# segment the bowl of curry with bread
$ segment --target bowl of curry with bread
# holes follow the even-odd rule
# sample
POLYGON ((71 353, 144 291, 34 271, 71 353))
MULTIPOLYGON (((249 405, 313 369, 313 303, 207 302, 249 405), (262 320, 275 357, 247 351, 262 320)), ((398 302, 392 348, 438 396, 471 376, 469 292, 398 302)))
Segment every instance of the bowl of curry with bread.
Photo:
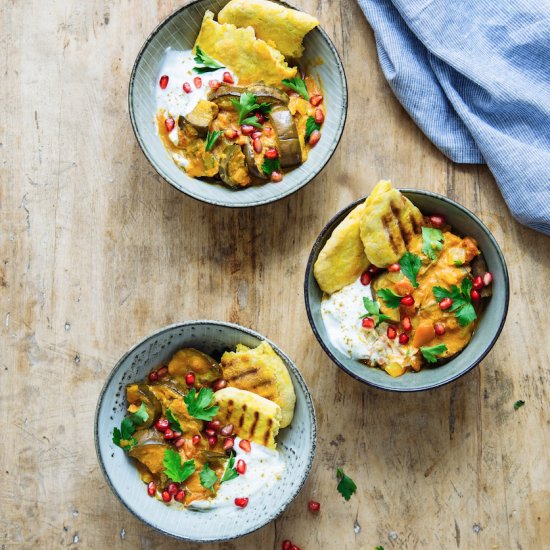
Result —
POLYGON ((305 298, 308 317, 314 333, 324 350, 336 365, 358 380, 379 388, 397 391, 419 391, 443 385, 459 377, 480 363, 495 343, 505 322, 509 298, 508 272, 501 249, 487 227, 471 212, 451 199, 434 193, 416 189, 394 189, 389 181, 380 181, 371 194, 346 207, 329 222, 315 242, 307 265, 305 281, 305 298))

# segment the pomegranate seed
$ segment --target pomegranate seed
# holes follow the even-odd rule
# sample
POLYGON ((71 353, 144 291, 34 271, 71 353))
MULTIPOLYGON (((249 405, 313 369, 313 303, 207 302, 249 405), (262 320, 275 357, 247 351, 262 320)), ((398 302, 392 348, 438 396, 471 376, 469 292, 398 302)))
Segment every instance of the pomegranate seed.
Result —
POLYGON ((394 264, 390 264, 387 268, 388 271, 393 272, 399 272, 401 269, 401 267, 399 263, 392 263, 394 264))
POLYGON ((276 148, 268 148, 265 153, 265 157, 270 159, 274 159, 278 158, 278 152, 276 148))
POLYGON ((266 117, 260 112, 256 112, 255 115, 259 123, 262 124, 266 121, 266 117))
POLYGON ((480 300, 481 298, 481 296, 478 290, 472 289, 470 293, 471 300, 476 302, 480 300))
POLYGON ((322 109, 316 109, 314 116, 314 119, 317 124, 322 124, 324 120, 325 117, 323 112, 322 109))
POLYGON ((380 272, 381 270, 381 269, 374 265, 370 265, 367 271, 371 276, 376 274, 380 272))
POLYGON ((308 509, 313 512, 318 512, 320 509, 320 503, 315 501, 310 501, 308 504, 308 509))
POLYGON ((147 488, 148 495, 152 497, 153 496, 155 496, 157 487, 156 488, 156 483, 153 481, 152 481, 148 483, 147 488))
POLYGON ((229 72, 224 72, 223 75, 223 81, 226 83, 230 84, 234 84, 234 80, 232 76, 229 72))
POLYGON ((172 497, 168 491, 163 491, 162 494, 162 498, 164 502, 170 502, 172 497))
POLYGON ((217 436, 213 435, 209 437, 208 438, 208 442, 211 447, 214 447, 217 443, 217 436))
POLYGON ((429 217, 429 220, 432 225, 437 228, 441 228, 445 226, 446 222, 446 220, 444 216, 440 215, 433 215, 429 217))
POLYGON ((294 545, 292 545, 291 548, 291 550, 300 550, 300 548, 298 546, 294 545))
POLYGON ((291 550, 292 542, 289 540, 284 540, 282 544, 282 550, 291 550))
POLYGON ((165 119, 165 126, 167 131, 170 132, 174 129, 175 125, 175 123, 174 119, 170 118, 166 118, 168 119, 165 119))
POLYGON ((164 432, 164 439, 166 440, 170 440, 174 438, 174 433, 171 428, 167 428, 164 432))
POLYGON ((373 319, 369 317, 367 317, 362 319, 362 327, 365 328, 370 329, 374 328, 374 326, 375 324, 373 319))
POLYGON ((399 343, 403 345, 408 343, 409 339, 409 336, 405 333, 401 333, 399 336, 399 343))
POLYGON ((249 500, 248 498, 235 498, 234 503, 235 501, 235 505, 241 508, 245 508, 248 504, 249 500))
POLYGON ((314 130, 310 135, 308 142, 311 147, 315 146, 319 141, 321 137, 321 135, 320 131, 316 130, 314 130))
POLYGON ((152 371, 154 372, 149 373, 148 378, 150 382, 154 382, 158 380, 158 375, 156 371, 152 371))
POLYGON ((434 326, 434 330, 436 335, 440 336, 444 335, 446 331, 445 326, 443 323, 436 323, 434 326))
POLYGON ((414 298, 410 295, 406 295, 401 298, 400 303, 405 306, 408 307, 414 306, 414 298))
POLYGON ((242 475, 245 474, 246 470, 246 464, 244 460, 240 459, 237 462, 236 469, 238 473, 242 475))
POLYGON ((248 453, 251 451, 251 444, 249 440, 244 439, 239 442, 239 447, 244 451, 248 453))
POLYGON ((213 391, 216 392, 228 386, 227 381, 223 379, 217 379, 219 380, 215 381, 212 387, 213 391))
POLYGON ((190 372, 186 374, 185 379, 187 385, 189 386, 193 386, 195 382, 195 374, 192 372, 190 372))
POLYGON ((175 500, 179 502, 183 502, 185 499, 186 494, 184 490, 179 490, 174 497, 175 500))
POLYGON ((185 443, 185 438, 181 437, 180 437, 174 442, 175 447, 179 449, 183 447, 185 443))
POLYGON ((213 429, 207 429, 209 428, 205 429, 205 432, 207 436, 211 437, 216 435, 216 431, 213 429))
POLYGON ((220 430, 221 435, 225 436, 229 436, 232 435, 233 431, 233 424, 229 424, 225 426, 220 430))
POLYGON ((192 444, 195 446, 199 444, 201 440, 201 437, 198 435, 194 435, 192 438, 192 444))
POLYGON ((283 176, 282 175, 280 172, 274 171, 273 171, 271 175, 271 181, 277 183, 281 181, 283 176))
POLYGON ((260 131, 254 131, 251 135, 252 139, 256 139, 261 138, 262 134, 262 132, 260 131))
POLYGON ((401 324, 402 326, 404 331, 408 332, 412 330, 412 324, 410 318, 407 316, 406 316, 401 320, 401 324))
POLYGON ((243 135, 250 135, 255 131, 254 126, 250 125, 242 125, 241 127, 241 131, 243 135))
POLYGON ((397 331, 394 327, 390 325, 387 329, 387 336, 388 338, 394 340, 397 335, 397 331))
POLYGON ((233 449, 234 445, 234 438, 230 437, 229 437, 224 441, 223 449, 226 450, 233 449))
POLYGON ((362 273, 360 280, 361 284, 365 286, 369 285, 371 281, 371 277, 369 273, 366 271, 362 273))
POLYGON ((209 429, 216 430, 216 431, 220 429, 221 425, 221 422, 218 420, 214 420, 207 422, 207 426, 209 429))
POLYGON ((170 495, 174 495, 178 492, 178 488, 176 484, 172 482, 167 486, 167 488, 166 489, 170 495))
POLYGON ((452 306, 453 302, 452 298, 446 297, 447 298, 443 298, 439 303, 439 306, 441 310, 446 310, 450 308, 452 306))
POLYGON ((155 426, 157 430, 161 432, 165 432, 169 427, 169 422, 167 418, 161 417, 155 422, 155 426))
POLYGON ((484 286, 483 278, 480 276, 478 276, 473 279, 472 285, 474 289, 479 290, 483 288, 484 286))
POLYGON ((193 82, 196 88, 198 89, 202 87, 202 78, 197 76, 193 80, 193 82))
POLYGON ((221 83, 220 81, 213 79, 208 82, 208 84, 211 90, 216 90, 220 88, 222 84, 221 83))
POLYGON ((254 151, 258 154, 262 153, 263 147, 262 143, 260 139, 257 138, 253 140, 253 145, 254 151))
POLYGON ((166 75, 162 75, 159 81, 160 88, 164 90, 167 86, 169 81, 169 77, 166 75))
POLYGON ((483 277, 483 282, 485 286, 489 286, 492 282, 493 281, 493 277, 491 273, 490 272, 486 272, 483 277))
POLYGON ((191 87, 190 83, 186 82, 185 82, 182 87, 185 92, 187 93, 191 93, 192 90, 191 87))
POLYGON ((316 106, 318 106, 323 100, 323 96, 321 95, 315 95, 311 97, 310 100, 311 105, 316 106))
POLYGON ((237 138, 239 134, 237 130, 233 129, 227 129, 226 131, 225 129, 224 136, 228 139, 235 139, 237 138))
POLYGON ((168 374, 168 367, 164 366, 157 370, 158 376, 160 379, 168 374))
POLYGON ((174 439, 176 439, 182 437, 182 432, 178 431, 174 431, 174 439))

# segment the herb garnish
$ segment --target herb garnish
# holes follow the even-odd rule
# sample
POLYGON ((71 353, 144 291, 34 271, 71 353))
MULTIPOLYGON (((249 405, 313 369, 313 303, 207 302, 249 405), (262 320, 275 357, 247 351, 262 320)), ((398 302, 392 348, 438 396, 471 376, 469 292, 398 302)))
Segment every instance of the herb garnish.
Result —
POLYGON ((206 137, 205 147, 205 151, 210 151, 219 137, 222 133, 222 132, 217 130, 213 132, 208 131, 206 137))
POLYGON ((321 125, 316 122, 313 116, 309 116, 306 122, 305 140, 308 141, 310 136, 315 130, 319 131, 321 127, 321 125))
POLYGON ((347 502, 352 495, 352 494, 356 492, 357 487, 354 481, 348 476, 344 472, 341 468, 337 468, 336 474, 339 481, 337 489, 347 502))
POLYGON ((441 230, 434 228, 426 227, 422 227, 422 236, 423 240, 422 247, 422 251, 430 260, 435 260, 443 247, 443 242, 444 238, 441 230))
POLYGON ((295 77, 290 79, 283 79, 282 82, 285 86, 295 91, 301 95, 305 99, 309 101, 310 97, 304 80, 300 78, 295 77))
POLYGON ((239 115, 238 122, 239 125, 251 125, 258 128, 262 128, 262 126, 255 115, 249 116, 247 117, 248 114, 258 111, 265 115, 271 111, 271 103, 264 103, 258 104, 256 95, 246 92, 241 94, 239 100, 233 99, 231 101, 233 105, 237 110, 239 115))
POLYGON ((401 300, 402 296, 397 295, 390 289, 385 288, 377 291, 378 296, 383 299, 387 307, 394 309, 399 307, 401 300))
POLYGON ((454 312, 461 326, 466 326, 477 318, 475 310, 471 302, 470 292, 472 288, 472 281, 468 278, 464 278, 460 289, 455 285, 452 286, 450 291, 439 286, 433 287, 433 292, 438 302, 445 298, 451 298, 453 301, 450 311, 454 312))
POLYGON ((165 468, 164 472, 168 478, 177 483, 181 483, 191 476, 195 471, 195 464, 193 459, 187 460, 182 465, 179 453, 172 449, 166 449, 164 452, 163 464, 165 468))
POLYGON ((432 363, 437 362, 437 356, 441 355, 449 348, 444 344, 438 344, 438 345, 427 347, 426 346, 420 347, 420 351, 427 362, 432 363))
POLYGON ((363 297, 363 303, 366 310, 367 310, 367 314, 360 317, 362 319, 368 317, 376 317, 376 327, 382 322, 389 322, 393 321, 390 317, 380 312, 380 304, 376 301, 371 300, 367 297, 363 297))
POLYGON ((177 431, 183 433, 183 430, 180 423, 176 417, 175 417, 170 408, 166 408, 166 417, 170 423, 170 427, 173 431, 177 431))
POLYGON ((137 411, 133 413, 129 416, 124 418, 121 424, 121 429, 114 427, 112 440, 114 444, 122 448, 126 452, 127 452, 134 448, 137 444, 137 440, 133 436, 137 426, 141 425, 148 420, 149 416, 145 405, 143 402, 137 411))
POLYGON ((270 159, 264 156, 264 160, 261 167, 263 173, 270 177, 273 171, 279 172, 281 168, 280 163, 280 158, 270 159))
POLYGON ((200 482, 203 487, 207 489, 212 490, 213 486, 218 480, 216 473, 210 468, 208 463, 206 463, 203 468, 203 469, 199 474, 200 482))
POLYGON ((422 265, 420 258, 416 255, 410 252, 406 252, 400 260, 399 263, 401 267, 401 270, 405 276, 409 279, 415 288, 419 286, 416 278, 419 271, 422 265))
POLYGON ((517 410, 525 404, 525 401, 521 400, 519 400, 514 403, 514 409, 517 410))
POLYGON ((225 471, 221 479, 221 483, 231 480, 239 476, 239 474, 236 469, 235 464, 235 455, 232 451, 225 471))
POLYGON ((193 68, 194 72, 201 74, 214 71, 221 68, 225 67, 215 60, 201 49, 198 44, 195 49, 196 53, 194 60, 199 66, 193 68))
POLYGON ((196 389, 192 388, 188 394, 184 396, 184 401, 191 416, 197 419, 208 421, 212 420, 219 410, 219 407, 212 404, 214 394, 213 389, 202 387, 197 395, 196 389))

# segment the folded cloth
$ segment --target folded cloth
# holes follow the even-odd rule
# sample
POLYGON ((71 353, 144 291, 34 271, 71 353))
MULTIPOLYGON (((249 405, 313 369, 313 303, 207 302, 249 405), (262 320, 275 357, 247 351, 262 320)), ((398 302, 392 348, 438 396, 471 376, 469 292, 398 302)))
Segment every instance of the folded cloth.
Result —
POLYGON ((432 142, 450 159, 459 163, 486 163, 492 172, 513 215, 519 222, 550 235, 550 2, 546 0, 454 0, 357 0, 374 31, 380 63, 386 78, 401 103, 432 142))

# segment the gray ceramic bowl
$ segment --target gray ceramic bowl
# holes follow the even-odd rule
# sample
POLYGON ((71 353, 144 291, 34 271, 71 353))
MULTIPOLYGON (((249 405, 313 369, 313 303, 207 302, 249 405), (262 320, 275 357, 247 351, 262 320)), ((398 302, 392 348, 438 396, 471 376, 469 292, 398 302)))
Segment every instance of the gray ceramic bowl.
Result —
POLYGON ((316 441, 316 419, 312 400, 306 384, 294 363, 274 344, 256 332, 230 323, 203 320, 171 325, 145 338, 124 355, 113 369, 100 395, 95 417, 95 444, 100 465, 110 487, 127 509, 150 526, 168 535, 188 541, 207 542, 227 540, 245 535, 262 527, 280 515, 296 496, 307 479, 315 453, 316 441), (293 382, 297 398, 294 418, 290 426, 280 431, 278 438, 278 448, 287 463, 283 477, 268 490, 255 494, 245 509, 227 507, 199 512, 169 506, 148 496, 146 488, 130 458, 119 448, 112 443, 112 428, 119 426, 126 413, 124 387, 130 382, 143 379, 152 368, 169 358, 181 347, 194 347, 209 354, 217 355, 241 342, 250 347, 256 347, 262 340, 267 340, 288 368, 293 382))
MULTIPOLYGON (((176 49, 189 49, 193 47, 206 9, 216 13, 230 0, 195 0, 178 9, 158 26, 147 39, 137 57, 131 75, 129 87, 129 109, 131 121, 137 140, 145 155, 159 174, 175 188, 196 199, 216 205, 230 207, 245 207, 265 204, 278 200, 295 192, 307 184, 323 169, 336 149, 342 134, 347 112, 347 85, 343 67, 336 50, 325 31, 317 27, 307 35, 304 42, 305 50, 302 62, 322 84, 327 114, 322 130, 322 139, 311 152, 307 162, 287 173, 281 183, 271 183, 234 190, 215 183, 210 183, 189 177, 174 164, 155 132, 154 116, 156 111, 155 90, 158 83, 158 72, 165 50, 169 47, 176 49)), ((295 8, 285 2, 279 2, 289 7, 295 8)))
POLYGON ((488 300, 480 318, 478 326, 470 342, 463 351, 447 363, 434 368, 424 368, 419 372, 409 372, 400 377, 393 378, 381 369, 367 367, 345 355, 333 347, 327 336, 320 309, 322 293, 313 275, 313 266, 321 249, 336 227, 355 206, 364 201, 365 197, 353 203, 338 213, 325 227, 315 242, 307 265, 305 279, 305 300, 308 317, 314 333, 324 350, 336 365, 356 379, 364 383, 383 389, 403 392, 425 390, 441 386, 458 378, 480 363, 494 345, 503 327, 507 313, 509 298, 509 284, 507 267, 501 249, 487 227, 470 211, 445 196, 415 189, 400 189, 424 214, 443 214, 458 234, 471 236, 476 239, 494 279, 492 290, 494 295, 488 300))

